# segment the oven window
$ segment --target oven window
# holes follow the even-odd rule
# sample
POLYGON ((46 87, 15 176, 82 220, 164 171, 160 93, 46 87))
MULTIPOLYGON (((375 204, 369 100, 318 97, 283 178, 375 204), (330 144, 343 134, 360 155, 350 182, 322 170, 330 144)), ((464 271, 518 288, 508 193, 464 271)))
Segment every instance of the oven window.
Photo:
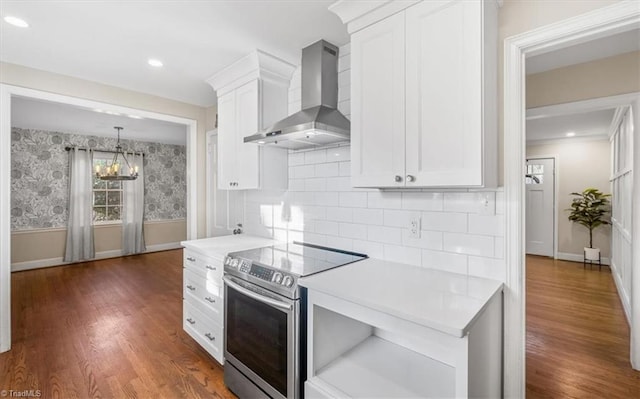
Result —
POLYGON ((228 352, 253 371, 284 396, 287 397, 287 359, 288 355, 287 336, 287 314, 270 306, 244 295, 229 287, 227 293, 227 310, 226 343, 228 352))

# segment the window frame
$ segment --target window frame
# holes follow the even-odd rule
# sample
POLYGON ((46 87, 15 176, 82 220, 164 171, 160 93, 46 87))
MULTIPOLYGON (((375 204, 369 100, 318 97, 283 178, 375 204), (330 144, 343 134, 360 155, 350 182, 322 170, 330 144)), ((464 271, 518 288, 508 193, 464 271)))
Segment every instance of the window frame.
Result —
MULTIPOLYGON (((122 225, 123 197, 123 193, 124 193, 122 181, 118 181, 120 187, 116 189, 112 188, 109 188, 109 181, 105 181, 105 188, 96 188, 95 183, 97 179, 94 174, 94 182, 92 186, 92 221, 93 225, 122 225), (105 219, 107 216, 109 207, 120 207, 120 218, 116 220, 95 220, 95 208, 100 207, 105 208, 105 219), (109 206, 109 192, 120 192, 120 204, 109 206), (96 192, 105 192, 105 205, 95 205, 96 192)), ((113 154, 106 152, 95 151, 94 153, 92 167, 92 174, 95 169, 96 161, 104 161, 108 165, 110 164, 113 158, 113 154)))

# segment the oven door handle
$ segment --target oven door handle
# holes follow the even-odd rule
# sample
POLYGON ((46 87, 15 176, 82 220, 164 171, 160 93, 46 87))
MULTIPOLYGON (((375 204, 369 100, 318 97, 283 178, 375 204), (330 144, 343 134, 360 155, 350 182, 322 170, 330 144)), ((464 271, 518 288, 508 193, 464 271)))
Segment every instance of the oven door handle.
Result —
POLYGON ((234 282, 230 279, 224 275, 223 279, 224 283, 243 294, 252 298, 256 300, 278 308, 289 311, 293 310, 293 305, 280 301, 263 296, 248 289, 234 282))

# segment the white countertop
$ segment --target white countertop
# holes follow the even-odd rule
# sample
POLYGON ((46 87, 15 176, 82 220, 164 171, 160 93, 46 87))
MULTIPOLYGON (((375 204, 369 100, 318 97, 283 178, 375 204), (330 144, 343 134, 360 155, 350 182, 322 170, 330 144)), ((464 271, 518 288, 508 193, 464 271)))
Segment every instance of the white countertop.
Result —
POLYGON ((486 306, 491 298, 502 290, 503 286, 502 282, 375 259, 368 259, 300 279, 299 285, 321 292, 446 333, 459 337, 465 336, 475 320, 486 306))
POLYGON ((195 240, 183 241, 180 243, 185 248, 199 252, 205 255, 211 256, 224 257, 230 252, 239 251, 268 246, 278 243, 274 239, 267 238, 242 234, 238 235, 231 235, 207 238, 195 240))

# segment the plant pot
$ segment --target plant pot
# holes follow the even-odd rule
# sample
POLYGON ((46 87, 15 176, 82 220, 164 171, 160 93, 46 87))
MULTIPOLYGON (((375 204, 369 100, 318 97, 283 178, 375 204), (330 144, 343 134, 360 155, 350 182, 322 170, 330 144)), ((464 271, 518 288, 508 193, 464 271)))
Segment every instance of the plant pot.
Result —
POLYGON ((600 249, 598 248, 594 248, 584 247, 584 254, 585 260, 594 261, 599 261, 600 259, 600 249))

